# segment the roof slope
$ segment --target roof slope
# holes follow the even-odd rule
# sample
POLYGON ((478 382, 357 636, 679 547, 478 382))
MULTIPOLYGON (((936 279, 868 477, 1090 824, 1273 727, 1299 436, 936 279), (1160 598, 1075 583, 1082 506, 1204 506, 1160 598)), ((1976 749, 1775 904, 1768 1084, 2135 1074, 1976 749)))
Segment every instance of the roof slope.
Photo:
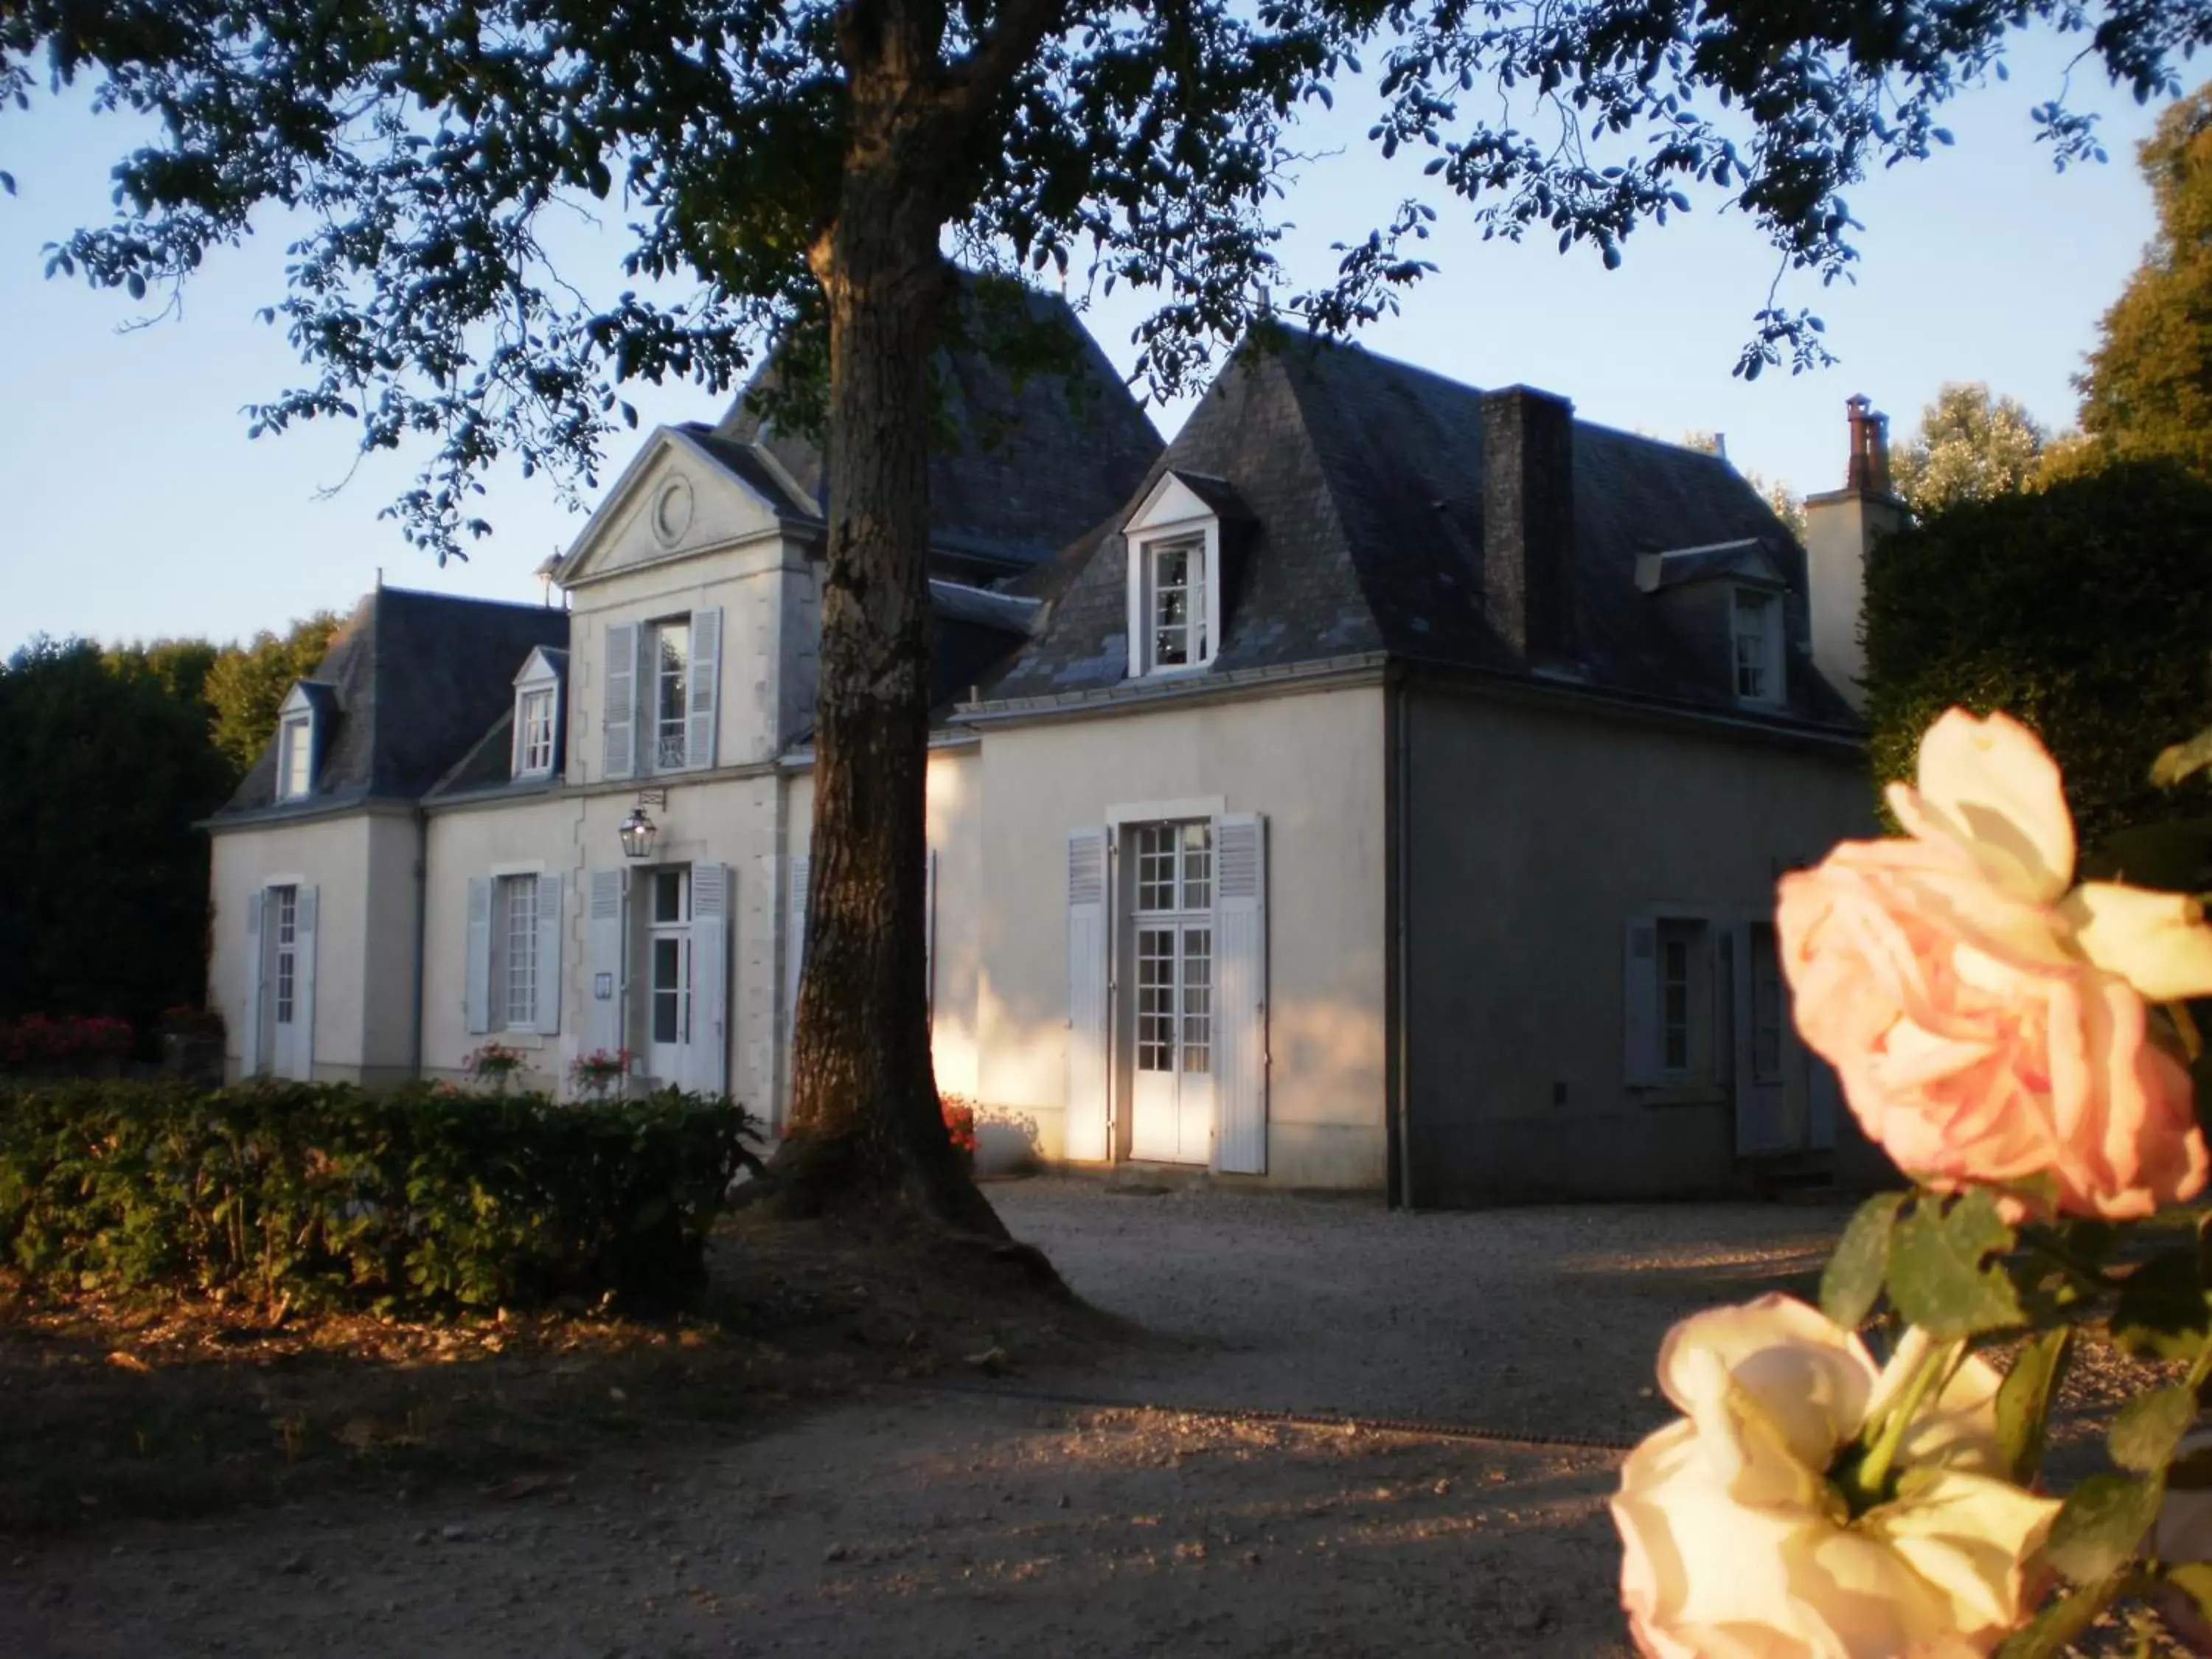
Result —
MULTIPOLYGON (((1215 673, 1379 653, 1410 660, 1502 672, 1527 672, 1483 614, 1483 447, 1480 390, 1352 346, 1301 337, 1274 354, 1239 353, 1153 470, 1113 516, 1018 584, 1020 590, 1056 600, 1049 627, 986 692, 994 700, 1062 696, 1121 684, 1127 675, 1127 546, 1119 529, 1163 470, 1224 479, 1254 515, 1250 526, 1225 526, 1226 607, 1215 673)), ((1809 668, 1805 556, 1764 501, 1723 459, 1578 420, 1574 422, 1576 678, 1597 687, 1672 701, 1732 704, 1707 639, 1685 632, 1635 584, 1637 555, 1743 538, 1756 538, 1789 580, 1784 629, 1795 649, 1790 715, 1844 724, 1849 712, 1809 668)))
MULTIPOLYGON (((978 348, 940 353, 937 364, 956 447, 933 452, 929 471, 932 542, 940 551, 969 555, 1013 570, 1036 563, 1116 509, 1146 474, 1162 450, 1157 430, 1065 299, 1027 289, 1030 314, 1040 322, 1063 325, 1078 337, 1083 366, 1077 376, 1031 375, 1018 390, 1011 376, 978 348)), ((809 440, 769 428, 747 404, 754 386, 772 383, 776 367, 771 360, 732 403, 712 434, 732 443, 760 443, 824 511, 828 489, 822 456, 809 440)))
POLYGON ((216 820, 247 814, 317 811, 374 799, 417 799, 478 741, 501 711, 512 708, 514 678, 536 646, 566 649, 569 619, 563 611, 385 587, 363 597, 313 678, 334 687, 337 711, 333 730, 323 735, 314 792, 303 800, 276 801, 276 743, 274 737, 216 820))

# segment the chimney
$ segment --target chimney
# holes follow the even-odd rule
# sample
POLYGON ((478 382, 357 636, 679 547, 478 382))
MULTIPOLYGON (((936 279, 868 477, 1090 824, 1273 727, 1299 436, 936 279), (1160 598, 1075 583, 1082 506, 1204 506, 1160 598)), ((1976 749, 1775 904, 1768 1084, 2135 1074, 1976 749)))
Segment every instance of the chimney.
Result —
POLYGON ((1845 483, 1840 490, 1807 497, 1804 501, 1814 665, 1856 711, 1864 711, 1863 620, 1866 555, 1878 539, 1907 522, 1908 512, 1892 492, 1887 434, 1887 416, 1874 410, 1868 398, 1856 394, 1846 401, 1850 441, 1845 483))
POLYGON ((1482 394, 1482 571, 1486 617, 1502 641, 1526 662, 1556 659, 1573 655, 1575 544, 1572 404, 1557 395, 1519 386, 1482 394))

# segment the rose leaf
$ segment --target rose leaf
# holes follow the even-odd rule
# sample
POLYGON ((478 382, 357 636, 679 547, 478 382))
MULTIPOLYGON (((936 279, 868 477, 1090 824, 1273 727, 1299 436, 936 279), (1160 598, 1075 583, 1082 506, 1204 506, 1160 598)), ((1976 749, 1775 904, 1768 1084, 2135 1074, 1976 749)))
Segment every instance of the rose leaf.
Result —
POLYGON ((2024 1484, 2033 1480, 2039 1470, 2046 1437, 2049 1408, 2070 1352, 2071 1327, 2062 1327, 2043 1332, 2023 1346, 2001 1386, 1996 1404, 1999 1446, 2014 1480, 2024 1484))
POLYGON ((2053 1522, 2045 1549, 2045 1558, 2053 1567, 2077 1583, 2092 1583, 2105 1577, 2132 1558, 2142 1539, 2156 1518, 2164 1492, 2160 1481, 2106 1474, 2088 1476, 2067 1498, 2053 1522))
POLYGON ((1994 1260, 2013 1247, 2016 1234, 2000 1217, 1994 1196, 1978 1188, 1951 1200, 1922 1195, 1897 1224, 1891 1240, 1887 1279, 1890 1297, 1901 1316, 1939 1340, 1948 1340, 2023 1323, 2026 1316, 2011 1281, 1994 1260))
POLYGON ((1855 1329, 1863 1322, 1880 1294, 1887 1269, 1892 1234, 1905 1194, 1887 1193, 1868 1200, 1852 1216, 1822 1274, 1820 1289, 1820 1309, 1832 1322, 1845 1329, 1855 1329))
POLYGON ((2073 1639, 2087 1631, 2112 1598, 2111 1588, 2102 1585, 2045 1606, 2027 1626, 2009 1636, 1996 1651, 1995 1659, 2051 1659, 2063 1653, 2073 1639))
POLYGON ((2140 1474, 2154 1474, 2164 1468, 2197 1413, 2195 1390, 2183 1383, 2162 1387, 2129 1401, 2116 1415, 2108 1431, 2108 1450, 2115 1464, 2140 1474))

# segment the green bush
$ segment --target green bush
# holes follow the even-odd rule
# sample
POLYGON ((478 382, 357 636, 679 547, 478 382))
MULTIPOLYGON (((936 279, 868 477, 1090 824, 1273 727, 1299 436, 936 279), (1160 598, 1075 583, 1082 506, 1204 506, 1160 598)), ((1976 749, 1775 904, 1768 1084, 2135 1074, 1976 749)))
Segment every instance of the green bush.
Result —
POLYGON ((2166 463, 2127 463, 2033 492, 1959 505, 1878 542, 1868 561, 1865 620, 1871 758, 1877 783, 1911 776, 1918 738, 1936 716, 1954 703, 1980 714, 2002 708, 2033 727, 2060 764, 2083 847, 2095 847, 2121 828, 2203 816, 2212 799, 2202 781, 2168 793, 2151 784, 2150 765, 2161 749, 2199 731, 2212 713, 2212 487, 2166 463))
POLYGON ((374 1097, 346 1085, 259 1083, 213 1091, 166 1083, 84 1082, 0 1089, 0 1256, 45 1289, 226 1292, 301 1307, 423 1310, 542 1304, 556 1297, 612 1291, 629 1298, 665 1299, 702 1281, 704 1239, 739 1168, 753 1164, 754 1123, 732 1101, 664 1091, 641 1102, 573 1104, 536 1095, 469 1095, 421 1085, 374 1097))

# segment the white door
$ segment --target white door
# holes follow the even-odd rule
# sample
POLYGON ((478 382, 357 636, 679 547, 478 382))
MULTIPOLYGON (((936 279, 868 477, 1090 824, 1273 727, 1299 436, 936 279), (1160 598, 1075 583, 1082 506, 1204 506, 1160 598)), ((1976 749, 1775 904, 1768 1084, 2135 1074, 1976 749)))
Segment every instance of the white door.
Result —
POLYGON ((1209 1163, 1215 1115, 1213 1018, 1212 836, 1210 823, 1142 825, 1133 834, 1133 1006, 1129 1157, 1138 1162, 1209 1163))
POLYGON ((657 1085, 681 1085, 690 1075, 689 1049, 693 1037, 693 976, 690 877, 687 867, 653 870, 650 877, 649 933, 647 942, 647 1030, 650 1037, 647 1068, 657 1085))
POLYGON ((280 1078, 307 1081, 312 1077, 313 985, 316 889, 286 884, 263 890, 261 990, 257 1051, 260 1070, 280 1078))

